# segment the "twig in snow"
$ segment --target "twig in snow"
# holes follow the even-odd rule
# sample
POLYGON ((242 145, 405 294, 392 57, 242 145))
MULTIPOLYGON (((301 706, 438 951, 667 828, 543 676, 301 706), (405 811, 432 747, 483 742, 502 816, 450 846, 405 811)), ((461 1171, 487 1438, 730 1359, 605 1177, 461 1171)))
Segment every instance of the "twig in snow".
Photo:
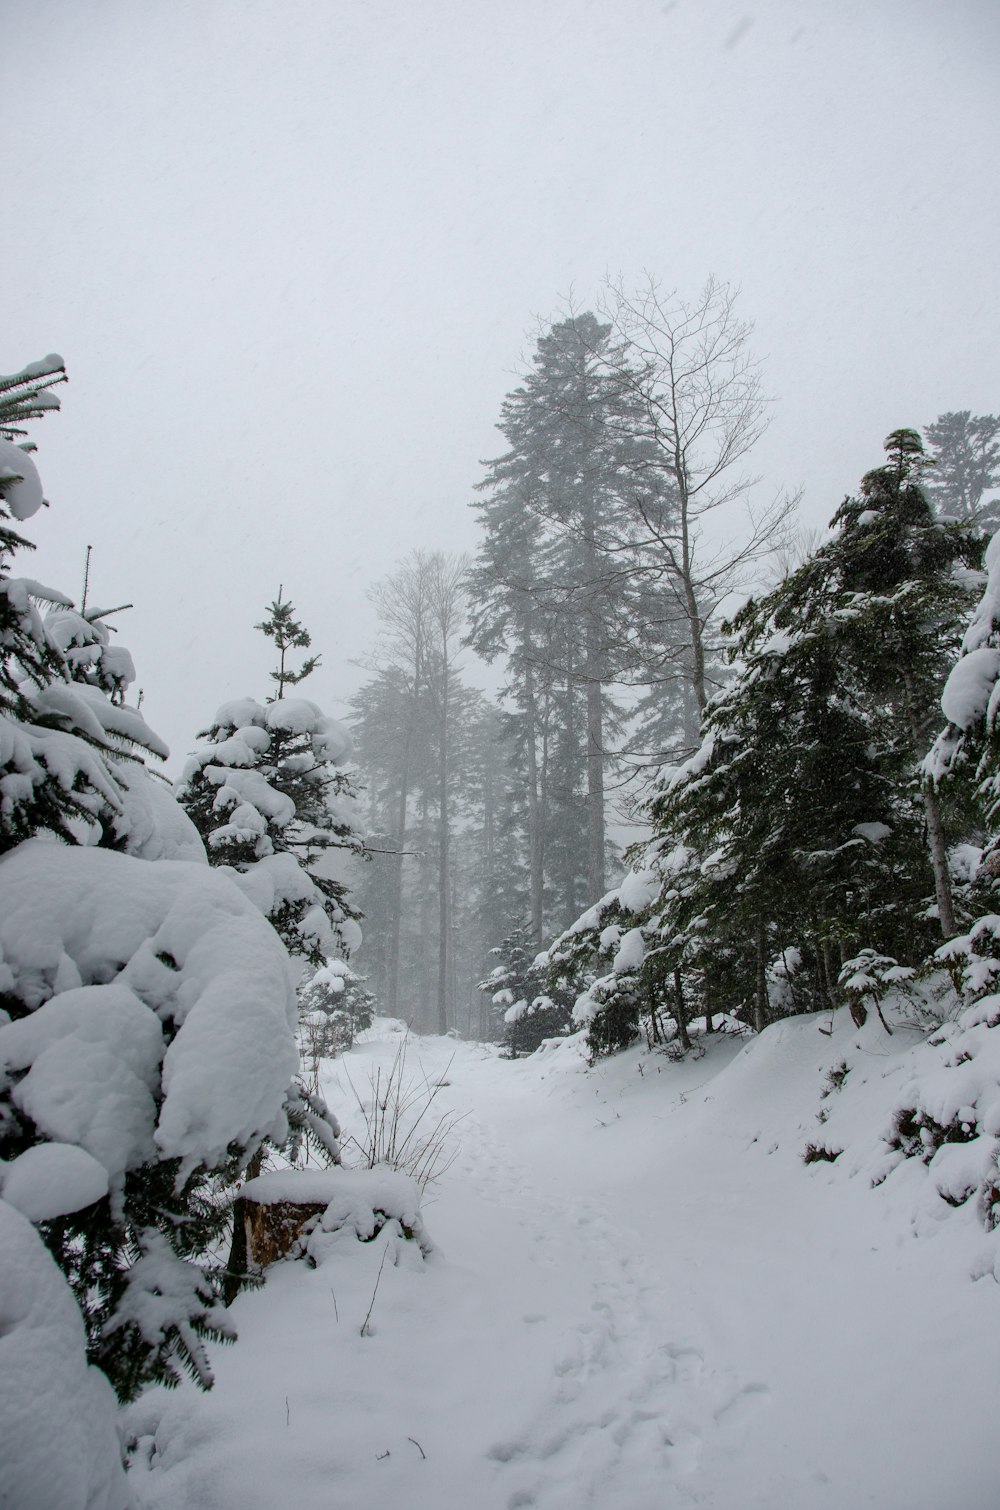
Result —
POLYGON ((339 1311, 335 1294, 333 1289, 331 1286, 330 1291, 334 1304, 336 1321, 339 1325, 339 1311))
POLYGON ((411 1437, 406 1438, 416 1446, 420 1452, 422 1459, 426 1461, 426 1454, 420 1443, 415 1439, 411 1437))
POLYGON ((386 1243, 379 1269, 372 1298, 364 1321, 360 1330, 360 1334, 363 1338, 367 1333, 368 1325, 373 1310, 378 1289, 389 1248, 391 1239, 388 1239, 386 1243))
POLYGON ((376 1454, 376 1461, 381 1461, 386 1459, 390 1457, 390 1450, 387 1449, 383 1454, 376 1454))
POLYGON ((286 1427, 290 1427, 290 1409, 289 1398, 286 1394, 285 1400, 286 1410, 286 1427))

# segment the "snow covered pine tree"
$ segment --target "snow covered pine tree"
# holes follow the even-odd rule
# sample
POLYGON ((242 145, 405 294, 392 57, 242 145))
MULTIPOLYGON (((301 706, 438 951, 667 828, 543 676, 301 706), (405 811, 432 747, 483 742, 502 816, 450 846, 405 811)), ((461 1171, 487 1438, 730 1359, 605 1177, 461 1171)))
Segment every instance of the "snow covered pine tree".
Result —
POLYGON ((285 697, 286 688, 297 685, 315 670, 320 658, 310 655, 296 671, 288 666, 288 650, 309 648, 310 638, 279 593, 265 620, 256 627, 274 641, 279 653, 279 666, 270 674, 278 690, 263 705, 248 697, 224 703, 203 735, 209 741, 189 758, 176 794, 204 838, 211 864, 233 867, 244 890, 259 904, 291 952, 322 969, 329 957, 347 957, 360 941, 357 913, 348 900, 346 885, 329 873, 332 851, 364 854, 364 844, 355 826, 356 790, 346 767, 353 749, 348 730, 309 700, 285 697))
POLYGON ((294 991, 287 954, 258 908, 226 874, 210 870, 196 831, 167 789, 146 770, 138 754, 165 750, 123 696, 133 674, 127 652, 112 650, 101 615, 78 612, 67 597, 9 573, 10 556, 29 545, 15 528, 43 505, 42 486, 31 458, 17 442, 21 421, 59 407, 51 388, 65 377, 61 359, 50 358, 0 382, 0 1161, 0 1265, 4 1278, 0 1358, 0 1483, 6 1504, 55 1510, 125 1510, 130 1503, 115 1428, 114 1394, 129 1399, 150 1381, 175 1382, 183 1369, 205 1387, 212 1381, 204 1340, 233 1336, 221 1306, 221 1276, 209 1250, 229 1219, 223 1191, 264 1140, 286 1141, 290 1116, 307 1121, 335 1154, 335 1128, 289 1089, 297 1064, 294 991))

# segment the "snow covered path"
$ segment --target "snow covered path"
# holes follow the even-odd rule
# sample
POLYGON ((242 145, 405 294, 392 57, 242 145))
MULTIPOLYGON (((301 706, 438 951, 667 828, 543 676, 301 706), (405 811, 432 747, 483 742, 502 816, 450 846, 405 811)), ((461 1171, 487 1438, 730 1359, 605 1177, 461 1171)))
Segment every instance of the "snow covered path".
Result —
MULTIPOLYGON (((448 1073, 441 1101, 462 1115, 459 1155, 424 1205, 427 1227, 439 1249, 426 1264, 405 1244, 395 1267, 379 1239, 311 1269, 292 1263, 273 1269, 266 1288, 237 1302, 238 1346, 217 1352, 218 1385, 211 1395, 154 1393, 132 1410, 132 1427, 142 1438, 132 1476, 144 1510, 269 1510, 296 1505, 343 1510, 384 1502, 419 1510, 661 1510, 692 1505, 721 1510, 942 1510, 994 1510, 1000 1499, 995 1409, 1000 1393, 1000 1288, 969 1279, 969 1230, 949 1227, 917 1242, 901 1205, 829 1165, 805 1167, 800 1157, 819 1097, 815 1025, 796 1020, 740 1055, 736 1041, 717 1042, 706 1058, 679 1066, 634 1053, 587 1073, 569 1047, 513 1065, 475 1046, 421 1039, 412 1050, 432 1082, 448 1073), (369 1337, 359 1332, 378 1280, 369 1337)), ((348 1056, 351 1077, 360 1086, 373 1059, 388 1065, 396 1043, 376 1040, 348 1056)), ((349 1126, 351 1096, 337 1061, 325 1089, 349 1126)))

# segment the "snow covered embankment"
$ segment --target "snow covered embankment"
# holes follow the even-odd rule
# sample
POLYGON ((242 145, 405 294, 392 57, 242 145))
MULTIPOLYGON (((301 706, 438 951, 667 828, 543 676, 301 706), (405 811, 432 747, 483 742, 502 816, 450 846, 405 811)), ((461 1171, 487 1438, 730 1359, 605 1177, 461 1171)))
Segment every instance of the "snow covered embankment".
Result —
MULTIPOLYGON (((152 1392, 129 1412, 139 1442, 131 1479, 145 1510, 264 1510, 294 1500, 347 1508, 382 1499, 423 1510, 657 1510, 690 1504, 720 1510, 941 1510, 994 1510, 998 1466, 993 1416, 1000 1380, 995 1337, 1000 1291, 990 1277, 973 1282, 993 1244, 974 1197, 958 1206, 937 1193, 937 1158, 899 1157, 891 1145, 898 1108, 975 1061, 984 1072, 996 1029, 982 1027, 977 1054, 949 1068, 946 1046, 898 1023, 889 1038, 876 1019, 858 1031, 846 1012, 830 1017, 786 1019, 744 1047, 734 1038, 705 1039, 706 1055, 676 1064, 636 1049, 588 1070, 574 1039, 512 1064, 477 1046, 425 1039, 413 1048, 430 1083, 447 1078, 439 1105, 465 1114, 457 1162, 428 1194, 427 1223, 438 1249, 424 1262, 414 1243, 358 1242, 345 1230, 312 1271, 300 1262, 276 1265, 264 1290, 237 1301, 238 1346, 218 1355, 218 1385, 210 1397, 152 1392), (804 1163, 810 1142, 841 1154, 804 1163)), ((375 1034, 324 1070, 327 1097, 345 1113, 369 1065, 388 1064, 396 1048, 375 1034)))

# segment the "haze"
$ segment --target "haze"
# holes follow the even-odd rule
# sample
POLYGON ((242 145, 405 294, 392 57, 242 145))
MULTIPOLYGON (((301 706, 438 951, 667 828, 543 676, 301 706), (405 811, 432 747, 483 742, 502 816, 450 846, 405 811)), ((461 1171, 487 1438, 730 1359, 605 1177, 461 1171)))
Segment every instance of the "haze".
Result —
POLYGON ((467 505, 485 458, 503 446, 493 426, 539 325, 572 298, 586 308, 606 271, 637 281, 647 269, 690 298, 710 273, 741 286, 740 314, 754 322, 774 419, 755 456, 763 491, 804 486, 803 523, 822 526, 897 425, 922 426, 946 409, 996 410, 997 74, 1000 11, 987 0, 769 0, 755 5, 651 0, 364 4, 317 0, 163 3, 47 0, 7 12, 2 76, 7 130, 6 318, 0 371, 59 350, 71 373, 62 413, 33 428, 51 509, 30 531, 40 550, 25 571, 78 594, 86 545, 93 544, 92 603, 135 602, 121 630, 136 659, 148 717, 180 757, 225 697, 265 694, 268 647, 252 627, 282 583, 324 657, 308 695, 342 713, 376 629, 365 589, 411 548, 475 549, 476 522, 467 505))

